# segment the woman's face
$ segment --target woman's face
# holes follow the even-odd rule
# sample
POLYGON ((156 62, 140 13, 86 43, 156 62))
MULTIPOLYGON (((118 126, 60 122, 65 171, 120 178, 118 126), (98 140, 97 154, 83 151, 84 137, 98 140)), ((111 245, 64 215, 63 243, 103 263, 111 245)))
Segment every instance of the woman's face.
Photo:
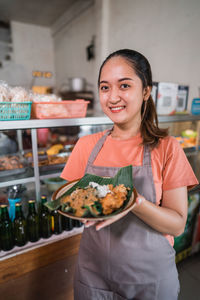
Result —
POLYGON ((124 58, 120 57, 113 57, 103 66, 100 78, 100 82, 99 91, 100 101, 102 108, 104 112, 114 123, 119 124, 124 124, 132 126, 137 122, 141 123, 141 108, 143 101, 149 98, 150 93, 146 93, 148 89, 143 90, 142 82, 128 62, 124 58))

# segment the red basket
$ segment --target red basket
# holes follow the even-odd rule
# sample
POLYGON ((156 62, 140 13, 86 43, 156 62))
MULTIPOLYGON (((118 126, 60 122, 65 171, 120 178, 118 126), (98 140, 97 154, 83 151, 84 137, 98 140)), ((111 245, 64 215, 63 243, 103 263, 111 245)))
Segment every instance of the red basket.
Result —
POLYGON ((86 116, 87 108, 89 101, 86 101, 82 99, 79 99, 75 100, 67 100, 56 102, 42 102, 32 103, 31 117, 35 119, 49 119, 68 118, 79 118, 84 117, 86 116))

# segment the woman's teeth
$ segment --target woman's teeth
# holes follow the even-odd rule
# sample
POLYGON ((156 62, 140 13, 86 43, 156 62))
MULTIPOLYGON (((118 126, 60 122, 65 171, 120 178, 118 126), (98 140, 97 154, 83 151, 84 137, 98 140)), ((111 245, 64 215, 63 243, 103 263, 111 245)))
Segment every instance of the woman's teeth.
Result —
POLYGON ((111 107, 110 109, 114 111, 118 111, 124 109, 126 107, 124 106, 121 106, 117 107, 111 107))

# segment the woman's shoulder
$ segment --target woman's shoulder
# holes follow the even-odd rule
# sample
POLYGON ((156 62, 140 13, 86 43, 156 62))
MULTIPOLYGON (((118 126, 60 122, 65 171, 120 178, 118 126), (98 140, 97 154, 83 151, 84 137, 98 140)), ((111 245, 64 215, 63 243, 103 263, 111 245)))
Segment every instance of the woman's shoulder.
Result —
POLYGON ((161 150, 165 149, 167 150, 168 149, 179 149, 181 148, 180 144, 177 139, 173 136, 167 136, 161 139, 160 140, 159 145, 158 143, 158 148, 163 149, 161 150))
POLYGON ((168 136, 161 139, 160 140, 158 145, 152 152, 153 158, 155 158, 155 157, 159 160, 163 162, 168 160, 171 157, 175 155, 181 154, 182 155, 183 150, 180 145, 180 144, 176 139, 176 138, 172 136, 168 136))

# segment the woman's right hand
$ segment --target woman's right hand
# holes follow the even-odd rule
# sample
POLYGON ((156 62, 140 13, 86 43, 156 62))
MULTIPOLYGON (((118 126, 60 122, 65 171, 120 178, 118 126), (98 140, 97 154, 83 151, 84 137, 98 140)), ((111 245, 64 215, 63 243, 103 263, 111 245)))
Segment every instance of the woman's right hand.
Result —
POLYGON ((98 222, 96 221, 91 221, 83 220, 82 223, 83 223, 85 228, 90 228, 88 227, 92 226, 98 222))

